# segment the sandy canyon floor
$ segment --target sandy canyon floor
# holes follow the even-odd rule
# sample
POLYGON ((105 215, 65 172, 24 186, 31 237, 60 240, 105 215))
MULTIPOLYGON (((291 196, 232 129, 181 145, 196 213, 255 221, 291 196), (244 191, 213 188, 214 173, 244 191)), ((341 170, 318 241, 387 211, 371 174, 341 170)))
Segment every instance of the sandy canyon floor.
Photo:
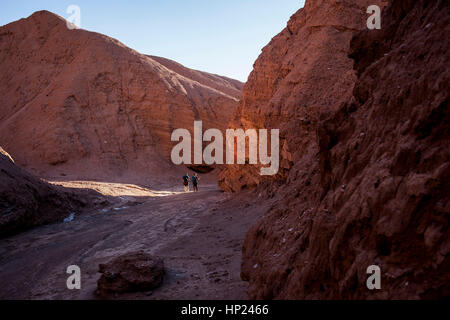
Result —
POLYGON ((245 233, 263 212, 263 208, 247 204, 220 191, 216 185, 203 185, 198 193, 182 193, 182 186, 163 190, 151 190, 143 186, 82 181, 75 182, 52 182, 72 188, 90 188, 102 193, 108 201, 104 208, 80 215, 75 214, 75 220, 43 226, 0 241, 0 299, 97 299, 95 292, 99 276, 98 266, 124 253, 141 250, 163 258, 166 269, 166 275, 162 286, 154 291, 116 296, 121 299, 247 299, 247 283, 240 280, 241 248, 245 233), (81 290, 69 290, 66 286, 66 268, 70 265, 78 265, 81 269, 81 290))

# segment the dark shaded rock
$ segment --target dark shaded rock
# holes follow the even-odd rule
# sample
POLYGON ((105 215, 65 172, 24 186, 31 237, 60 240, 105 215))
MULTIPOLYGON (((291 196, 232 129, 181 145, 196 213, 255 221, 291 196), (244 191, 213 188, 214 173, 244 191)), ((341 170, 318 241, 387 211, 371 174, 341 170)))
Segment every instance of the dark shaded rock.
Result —
POLYGON ((368 3, 364 1, 319 1, 307 0, 304 8, 292 17, 287 29, 273 39, 259 57, 244 89, 236 117, 238 126, 280 129, 280 162, 291 162, 291 167, 282 167, 277 178, 261 177, 258 173, 239 166, 231 166, 222 172, 219 183, 225 191, 238 191, 246 187, 257 187, 253 194, 261 195, 260 205, 267 204, 268 211, 247 233, 243 246, 241 277, 249 282, 249 299, 431 299, 444 298, 450 296, 450 240, 449 235, 450 191, 449 68, 450 54, 448 37, 442 37, 450 31, 450 1, 394 0, 383 11, 382 30, 365 30, 366 10, 368 3), (381 290, 368 290, 366 284, 368 265, 380 265, 382 280, 381 290), (307 115, 312 124, 306 124, 307 115))
POLYGON ((84 190, 71 190, 50 184, 34 176, 23 169, 16 165, 14 161, 9 154, 0 147, 0 238, 11 236, 36 226, 61 221, 73 212, 81 213, 83 209, 94 206, 91 203, 93 199, 97 199, 98 193, 84 190))
POLYGON ((163 260, 140 251, 125 254, 114 259, 108 263, 99 265, 99 272, 103 274, 98 281, 96 294, 102 297, 107 297, 111 295, 129 292, 148 292, 158 287, 162 284, 165 272, 163 260))

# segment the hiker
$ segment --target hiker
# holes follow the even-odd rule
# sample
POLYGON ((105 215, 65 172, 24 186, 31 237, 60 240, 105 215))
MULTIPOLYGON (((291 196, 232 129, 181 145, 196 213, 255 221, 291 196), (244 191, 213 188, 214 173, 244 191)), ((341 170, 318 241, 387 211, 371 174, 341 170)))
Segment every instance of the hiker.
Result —
POLYGON ((184 176, 183 177, 184 191, 187 192, 189 192, 189 181, 190 181, 188 173, 184 176))
POLYGON ((194 192, 198 192, 198 186, 199 178, 195 172, 194 175, 192 177, 193 190, 194 192))

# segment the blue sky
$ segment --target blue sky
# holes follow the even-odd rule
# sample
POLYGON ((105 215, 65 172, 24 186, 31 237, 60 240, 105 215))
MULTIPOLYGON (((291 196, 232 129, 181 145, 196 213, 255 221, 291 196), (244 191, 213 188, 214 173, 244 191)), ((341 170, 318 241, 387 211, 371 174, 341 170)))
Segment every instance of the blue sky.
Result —
POLYGON ((75 0, 68 1, 54 0, 17 0, 13 1, 0 1, 0 26, 28 16, 38 10, 49 10, 65 18, 71 16, 66 11, 69 5, 78 5, 81 10, 81 28, 102 33, 117 39, 126 45, 142 53, 166 57, 181 63, 187 67, 231 77, 245 82, 253 64, 263 47, 278 33, 285 27, 289 17, 305 4, 303 0, 164 0, 95 1, 75 0))

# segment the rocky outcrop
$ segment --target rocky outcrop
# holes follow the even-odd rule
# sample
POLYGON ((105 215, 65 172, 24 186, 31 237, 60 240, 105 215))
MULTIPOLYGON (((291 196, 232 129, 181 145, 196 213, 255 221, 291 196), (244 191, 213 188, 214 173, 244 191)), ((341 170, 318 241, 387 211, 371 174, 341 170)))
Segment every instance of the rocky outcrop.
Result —
POLYGON ((113 296, 111 295, 131 292, 139 292, 152 290, 157 288, 162 284, 165 272, 163 260, 149 255, 144 252, 141 251, 128 253, 118 257, 106 264, 100 264, 99 271, 102 274, 98 282, 96 294, 105 298, 113 296))
POLYGON ((191 70, 167 59, 142 55, 115 40, 103 35, 83 30, 68 30, 65 20, 47 11, 40 11, 31 16, 0 28, 0 136, 0 142, 11 154, 19 164, 36 173, 47 175, 65 173, 90 178, 112 178, 122 175, 157 175, 172 168, 170 161, 170 150, 174 144, 169 138, 175 128, 192 129, 194 119, 204 121, 204 127, 224 128, 234 112, 240 93, 241 83, 227 78, 191 70))
POLYGON ((73 213, 78 214, 89 206, 92 207, 97 203, 105 201, 101 196, 97 195, 93 192, 81 191, 72 192, 63 188, 51 185, 33 176, 22 169, 15 165, 11 157, 0 146, 0 238, 6 237, 35 226, 58 221, 61 222, 68 216, 73 213))
POLYGON ((292 17, 287 28, 264 49, 245 88, 236 119, 239 124, 281 128, 283 171, 275 178, 263 180, 251 171, 237 167, 224 172, 221 182, 223 189, 235 191, 255 185, 261 196, 271 197, 272 206, 260 221, 249 230, 243 248, 242 278, 249 280, 249 298, 306 299, 416 299, 441 298, 450 295, 449 222, 450 204, 448 195, 450 170, 448 88, 449 41, 441 36, 449 32, 449 3, 444 1, 395 1, 383 10, 382 30, 364 31, 353 37, 356 29, 362 29, 366 20, 364 1, 307 1, 306 6, 292 17), (379 265, 382 275, 381 290, 370 290, 366 287, 367 269, 371 265, 379 265))
MULTIPOLYGON (((303 164, 305 170, 309 166, 309 160, 315 157, 319 147, 309 144, 315 139, 316 129, 322 113, 335 111, 339 105, 350 99, 356 77, 352 67, 354 62, 348 57, 350 41, 355 32, 366 27, 366 8, 372 4, 383 4, 379 1, 335 1, 306 1, 305 6, 292 16, 285 29, 271 40, 254 64, 254 68, 243 90, 243 94, 231 126, 241 128, 257 128, 280 129, 280 171, 276 178, 277 181, 286 181, 290 169, 295 165, 303 164)), ((264 182, 256 166, 231 166, 221 174, 219 183, 224 190, 237 192, 242 189, 254 187, 264 182)))

